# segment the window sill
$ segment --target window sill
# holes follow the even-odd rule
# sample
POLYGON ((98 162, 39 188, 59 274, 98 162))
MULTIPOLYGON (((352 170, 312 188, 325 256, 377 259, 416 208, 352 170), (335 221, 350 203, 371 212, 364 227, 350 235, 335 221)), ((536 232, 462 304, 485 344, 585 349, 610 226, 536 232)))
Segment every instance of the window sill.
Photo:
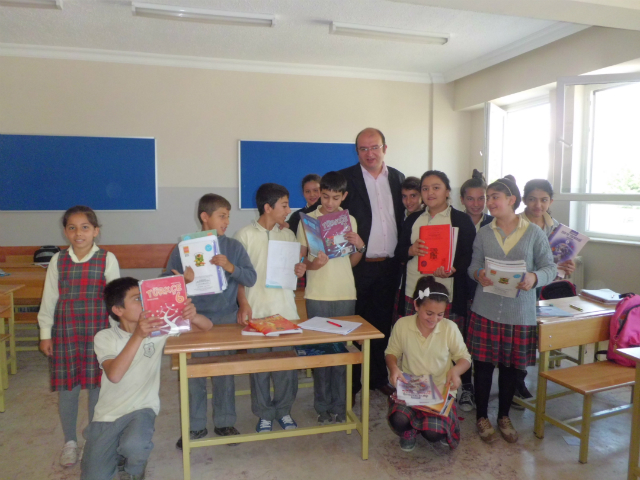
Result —
MULTIPOLYGON (((590 242, 611 244, 620 245, 633 246, 640 247, 640 241, 614 239, 606 238, 590 237, 590 242)), ((588 235, 590 234, 585 234, 588 235)))

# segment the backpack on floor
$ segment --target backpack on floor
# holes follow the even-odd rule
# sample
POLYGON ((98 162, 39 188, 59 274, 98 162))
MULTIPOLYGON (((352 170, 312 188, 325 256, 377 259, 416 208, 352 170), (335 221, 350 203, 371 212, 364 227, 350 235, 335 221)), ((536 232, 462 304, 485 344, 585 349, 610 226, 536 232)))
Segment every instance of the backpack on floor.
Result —
POLYGON ((640 347, 640 295, 629 294, 619 302, 613 315, 610 322, 610 334, 609 345, 607 353, 607 359, 624 366, 635 367, 636 363, 634 361, 625 358, 614 351, 619 348, 640 347))
POLYGON ((567 280, 561 280, 542 287, 541 291, 540 300, 547 300, 570 297, 577 295, 575 285, 571 282, 567 280))

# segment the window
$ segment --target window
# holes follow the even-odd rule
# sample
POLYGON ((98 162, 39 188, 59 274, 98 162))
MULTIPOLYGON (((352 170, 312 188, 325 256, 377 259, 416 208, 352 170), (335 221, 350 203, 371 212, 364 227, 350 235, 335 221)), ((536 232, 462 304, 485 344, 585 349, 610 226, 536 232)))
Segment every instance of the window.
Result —
MULTIPOLYGON (((488 121, 489 129, 487 150, 489 154, 486 177, 489 183, 508 174, 513 175, 521 189, 527 181, 537 178, 549 178, 550 125, 551 115, 549 99, 544 97, 508 106, 503 109, 492 103, 488 104, 488 121)), ((525 209, 523 204, 518 211, 525 209)))
POLYGON ((557 141, 552 175, 556 198, 572 201, 571 226, 593 238, 622 241, 632 243, 640 241, 640 74, 625 74, 621 75, 599 75, 562 78, 558 79, 556 120, 557 128, 557 141))

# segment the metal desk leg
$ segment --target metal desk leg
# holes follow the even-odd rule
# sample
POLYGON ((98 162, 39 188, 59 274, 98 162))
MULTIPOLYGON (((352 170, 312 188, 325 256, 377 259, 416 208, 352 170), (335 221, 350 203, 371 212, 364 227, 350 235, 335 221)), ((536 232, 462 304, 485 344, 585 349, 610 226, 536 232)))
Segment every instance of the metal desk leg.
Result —
POLYGON ((10 363, 11 367, 10 372, 12 374, 17 374, 17 361, 15 339, 15 313, 13 292, 9 293, 10 307, 10 315, 8 324, 9 332, 11 336, 9 341, 10 363))
POLYGON ((184 480, 190 480, 190 432, 189 409, 189 395, 188 388, 187 365, 187 353, 179 353, 179 376, 181 424, 183 451, 183 470, 184 480))
POLYGON ((539 438, 544 438, 544 420, 543 416, 546 410, 547 382, 546 379, 540 376, 541 373, 549 370, 549 352, 541 352, 539 362, 539 372, 536 396, 536 408, 534 430, 535 435, 539 438))
POLYGON ((582 365, 585 363, 586 347, 588 346, 584 345, 580 345, 579 347, 578 360, 578 365, 582 365))
MULTIPOLYGON (((352 411, 353 407, 352 400, 352 384, 353 370, 353 366, 354 365, 350 364, 346 366, 347 371, 346 374, 346 411, 348 412, 352 411)), ((345 432, 350 435, 353 430, 349 429, 345 432)), ((348 342, 348 346, 352 344, 352 342, 348 342)))
POLYGON ((369 398, 370 392, 369 388, 370 380, 370 339, 365 339, 363 345, 363 359, 362 372, 363 372, 361 397, 362 407, 362 430, 361 434, 362 438, 362 457, 364 461, 368 459, 369 422, 369 398))
MULTIPOLYGON (((0 373, 2 377, 2 385, 0 388, 4 388, 4 389, 8 388, 8 372, 6 360, 6 352, 5 343, 3 340, 2 345, 2 350, 0 354, 5 356, 2 362, 3 367, 0 373)), ((5 327, 4 318, 0 318, 0 334, 6 334, 5 327)))
POLYGON ((638 467, 640 444, 640 364, 636 365, 635 385, 633 389, 633 396, 632 419, 629 455, 628 480, 636 480, 638 476, 638 467))

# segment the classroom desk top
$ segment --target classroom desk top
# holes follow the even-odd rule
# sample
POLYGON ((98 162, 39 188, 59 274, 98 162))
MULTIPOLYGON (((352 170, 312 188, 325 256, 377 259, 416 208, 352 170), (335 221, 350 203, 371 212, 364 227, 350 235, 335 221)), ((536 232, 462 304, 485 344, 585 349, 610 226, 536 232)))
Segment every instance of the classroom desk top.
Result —
POLYGON ((19 267, 7 266, 16 264, 0 263, 0 268, 11 275, 0 277, 0 285, 24 285, 20 290, 15 291, 14 296, 14 303, 17 305, 24 305, 39 304, 42 297, 47 270, 41 267, 25 265, 19 267))
POLYGON ((639 364, 640 364, 640 347, 634 347, 632 348, 627 348, 617 349, 617 353, 639 364))
POLYGON ((11 293, 16 291, 24 287, 24 285, 19 284, 15 285, 3 284, 5 285, 0 285, 0 295, 3 295, 11 293))
POLYGON ((168 339, 164 350, 164 354, 190 353, 194 352, 236 350, 284 346, 291 346, 322 343, 329 343, 339 341, 356 341, 360 340, 384 338, 383 334, 365 320, 358 316, 335 317, 339 320, 353 321, 363 324, 348 335, 343 335, 305 330, 300 334, 286 334, 274 337, 241 335, 242 326, 238 324, 218 325, 206 332, 192 332, 168 339))
POLYGON ((607 316, 611 316, 615 311, 616 305, 608 305, 589 300, 579 296, 570 297, 548 300, 542 300, 538 303, 542 306, 552 305, 561 309, 573 315, 570 317, 538 317, 538 324, 544 324, 560 322, 568 322, 577 321, 592 317, 607 316), (570 305, 573 305, 583 310, 579 311, 571 308, 570 305))

